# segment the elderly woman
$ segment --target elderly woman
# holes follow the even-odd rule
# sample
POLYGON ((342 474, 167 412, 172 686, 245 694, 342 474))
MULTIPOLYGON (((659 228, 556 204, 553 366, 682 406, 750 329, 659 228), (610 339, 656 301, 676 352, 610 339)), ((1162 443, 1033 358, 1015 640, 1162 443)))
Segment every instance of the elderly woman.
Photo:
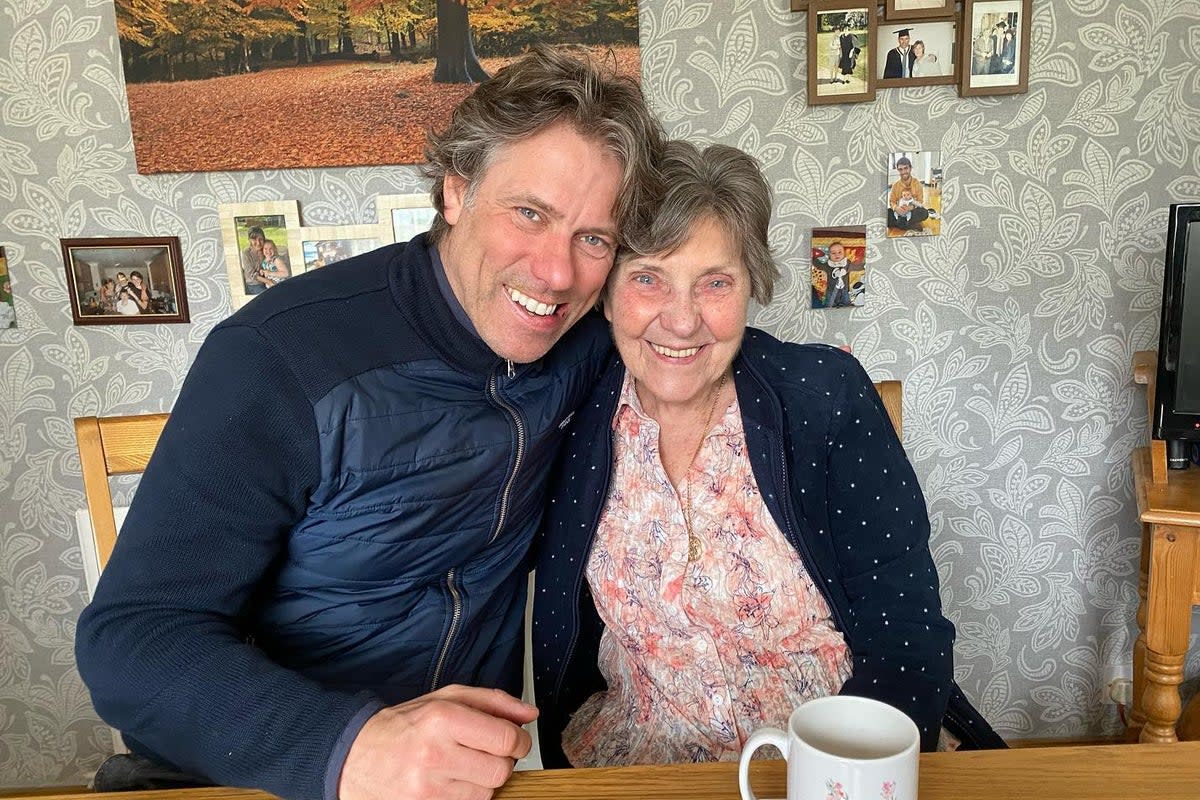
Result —
POLYGON ((543 762, 548 768, 735 759, 749 734, 761 725, 783 726, 796 704, 836 692, 872 697, 893 704, 917 722, 924 750, 936 747, 943 724, 967 747, 1004 746, 952 682, 953 625, 941 614, 937 575, 928 548, 929 525, 920 487, 873 385, 854 357, 828 346, 787 344, 746 325, 749 301, 769 302, 777 272, 768 243, 770 192, 753 159, 736 149, 716 144, 701 152, 686 142, 671 142, 662 159, 666 189, 644 241, 618 258, 603 303, 619 355, 571 426, 538 554, 532 650, 543 762))

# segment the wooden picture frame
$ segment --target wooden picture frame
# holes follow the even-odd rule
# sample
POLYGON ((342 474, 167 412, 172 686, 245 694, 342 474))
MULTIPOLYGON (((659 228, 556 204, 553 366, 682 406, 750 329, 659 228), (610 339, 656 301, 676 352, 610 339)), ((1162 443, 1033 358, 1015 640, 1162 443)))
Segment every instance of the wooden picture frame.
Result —
POLYGON ((73 322, 78 325, 185 323, 190 322, 179 237, 105 237, 60 239, 73 322))
POLYGON ((385 243, 401 243, 410 240, 417 234, 428 231, 437 212, 428 193, 422 194, 403 194, 381 195, 376 197, 376 214, 378 223, 386 230, 388 237, 385 243))
POLYGON ((807 80, 809 105, 862 102, 873 100, 876 94, 875 44, 877 33, 877 3, 873 0, 811 0, 808 6, 808 73, 807 80))
POLYGON ((390 243, 390 226, 380 223, 370 224, 301 227, 299 231, 299 250, 305 272, 371 251, 390 243))
POLYGON ((885 7, 885 20, 890 21, 906 21, 927 19, 955 14, 956 0, 886 0, 885 7))
POLYGON ((889 23, 878 31, 876 49, 877 87, 884 88, 936 85, 955 85, 958 81, 959 69, 961 62, 957 16, 943 16, 921 20, 896 27, 889 23), (922 61, 933 57, 934 61, 927 69, 938 70, 941 74, 915 75, 921 68, 920 64, 914 65, 914 77, 886 77, 888 66, 888 54, 894 49, 898 40, 895 32, 900 29, 911 30, 910 46, 915 52, 919 48, 924 51, 922 61))
POLYGON ((293 200, 220 204, 218 209, 227 273, 230 285, 231 307, 236 311, 251 299, 285 278, 298 274, 304 270, 296 268, 301 265, 299 232, 300 224, 298 203, 293 200), (288 275, 281 277, 268 270, 262 270, 262 245, 258 249, 258 273, 254 269, 255 229, 275 245, 277 255, 287 268, 288 275))
POLYGON ((1028 92, 1032 6, 1032 0, 964 0, 962 15, 959 26, 959 95, 963 97, 1027 93, 1028 92))

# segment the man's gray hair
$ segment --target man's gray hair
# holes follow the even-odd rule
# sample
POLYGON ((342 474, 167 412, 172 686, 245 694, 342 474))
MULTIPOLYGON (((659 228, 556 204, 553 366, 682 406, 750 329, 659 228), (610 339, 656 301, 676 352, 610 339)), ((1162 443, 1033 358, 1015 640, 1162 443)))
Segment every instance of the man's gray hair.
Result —
POLYGON ((536 43, 530 51, 485 81, 453 111, 448 128, 427 135, 425 175, 434 179, 430 194, 437 213, 429 235, 433 244, 443 240, 450 227, 444 217, 444 179, 449 174, 459 175, 468 182, 468 198, 502 148, 530 137, 559 122, 569 123, 579 135, 599 141, 618 158, 624 170, 614 212, 620 237, 627 228, 638 230, 646 225, 642 216, 646 196, 656 191, 654 163, 663 138, 662 128, 646 107, 640 87, 634 80, 616 74, 615 65, 603 68, 578 47, 579 58, 559 48, 536 43))
POLYGON ((710 217, 723 227, 739 251, 750 276, 752 297, 762 305, 768 304, 773 296, 774 284, 780 273, 768 241, 772 205, 771 192, 757 161, 739 149, 716 143, 701 151, 692 143, 682 140, 671 140, 664 145, 659 164, 662 192, 649 211, 649 227, 626 246, 618 256, 618 262, 634 257, 669 254, 685 243, 692 233, 696 223, 710 217))

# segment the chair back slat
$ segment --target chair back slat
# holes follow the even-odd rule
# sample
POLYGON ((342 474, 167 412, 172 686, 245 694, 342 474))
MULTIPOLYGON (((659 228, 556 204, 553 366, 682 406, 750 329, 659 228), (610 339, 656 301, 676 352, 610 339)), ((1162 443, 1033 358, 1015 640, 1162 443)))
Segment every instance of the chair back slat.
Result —
POLYGON ((903 400, 901 380, 886 380, 873 384, 880 395, 885 408, 896 432, 898 438, 903 442, 902 406, 903 400))
POLYGON ((74 420, 87 505, 100 571, 104 569, 115 545, 117 534, 109 478, 114 475, 133 474, 144 471, 169 415, 165 413, 108 417, 81 417, 74 420))

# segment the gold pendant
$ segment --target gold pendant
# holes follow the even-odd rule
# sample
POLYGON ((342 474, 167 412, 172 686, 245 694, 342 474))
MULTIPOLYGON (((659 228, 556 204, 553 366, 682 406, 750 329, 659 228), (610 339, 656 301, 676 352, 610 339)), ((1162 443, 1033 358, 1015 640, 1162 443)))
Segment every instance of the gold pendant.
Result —
POLYGON ((688 545, 688 561, 693 562, 698 560, 702 551, 702 546, 699 538, 689 532, 688 545))

